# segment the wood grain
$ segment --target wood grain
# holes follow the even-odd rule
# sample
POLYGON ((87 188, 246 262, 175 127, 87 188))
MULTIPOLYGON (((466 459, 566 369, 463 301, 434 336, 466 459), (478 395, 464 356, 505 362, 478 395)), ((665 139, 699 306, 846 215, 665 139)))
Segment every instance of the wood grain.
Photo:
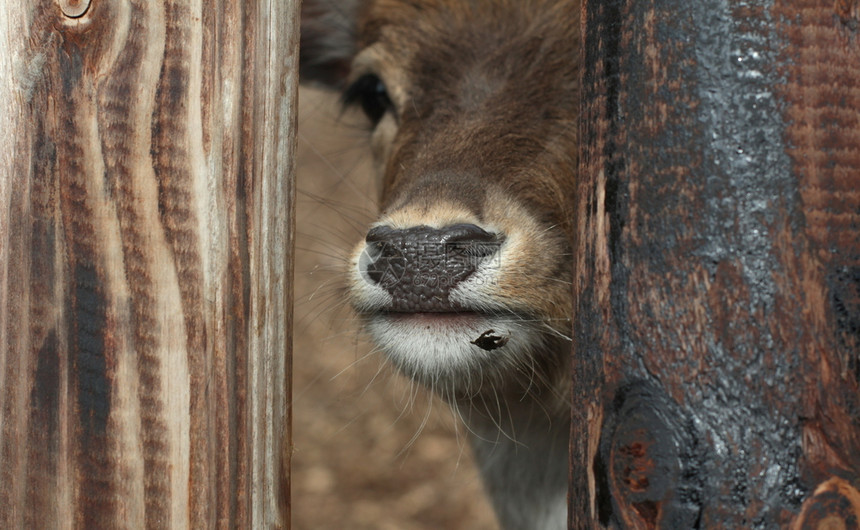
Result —
POLYGON ((585 3, 581 173, 577 247, 570 527, 671 528, 848 528, 858 520, 857 488, 860 483, 860 152, 860 55, 857 2, 679 2, 670 0, 647 3, 614 0, 585 3))
POLYGON ((290 350, 292 324, 293 166, 297 72, 297 2, 108 1, 40 1, 27 3, 0 2, 0 92, 8 110, 0 116, 0 481, 0 528, 212 528, 289 527, 290 350))

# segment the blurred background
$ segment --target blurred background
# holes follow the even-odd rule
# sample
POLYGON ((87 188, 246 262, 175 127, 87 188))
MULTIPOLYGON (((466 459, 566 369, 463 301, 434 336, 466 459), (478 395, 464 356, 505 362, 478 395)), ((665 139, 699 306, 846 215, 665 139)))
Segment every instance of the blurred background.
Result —
POLYGON ((293 397, 292 521, 294 530, 341 529, 396 530, 489 530, 497 527, 474 467, 462 425, 456 423, 446 405, 392 372, 359 329, 346 302, 342 273, 349 250, 362 238, 376 214, 377 189, 370 168, 369 134, 361 116, 350 113, 342 115, 337 95, 303 87, 300 93, 298 171, 293 397))

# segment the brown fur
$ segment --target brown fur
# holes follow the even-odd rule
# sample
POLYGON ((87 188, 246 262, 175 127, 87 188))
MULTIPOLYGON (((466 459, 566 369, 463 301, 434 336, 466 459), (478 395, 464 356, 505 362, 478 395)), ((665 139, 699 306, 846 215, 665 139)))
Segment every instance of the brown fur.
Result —
MULTIPOLYGON (((433 344, 390 357, 408 375, 431 386, 456 406, 471 409, 467 422, 475 435, 475 450, 503 524, 508 528, 555 528, 560 520, 557 496, 564 493, 562 469, 554 471, 552 481, 541 474, 550 457, 566 470, 567 364, 570 343, 560 338, 570 334, 573 212, 576 171, 579 2, 549 0, 373 0, 340 6, 336 12, 355 14, 322 32, 319 14, 332 18, 332 9, 321 9, 318 2, 306 2, 303 42, 302 73, 305 80, 323 82, 340 89, 368 73, 380 77, 394 107, 376 125, 371 142, 382 189, 380 224, 400 230, 422 225, 441 228, 460 223, 474 224, 505 237, 500 270, 491 272, 494 284, 481 292, 490 303, 520 317, 540 337, 528 344, 515 344, 523 337, 513 337, 479 365, 465 363, 450 374, 421 367, 423 355, 433 355, 433 344), (488 447, 482 437, 498 438, 503 416, 510 416, 510 428, 519 439, 511 448, 488 447), (512 482, 525 465, 535 488, 546 498, 533 498, 512 482), (499 402, 497 412, 486 408, 487 399, 499 402)), ((355 272, 352 277, 352 295, 355 308, 368 318, 389 319, 369 302, 365 278, 355 272)), ((401 348, 390 333, 379 336, 384 350, 401 348)), ((363 242, 355 251, 354 270, 365 247, 363 242)))
MULTIPOLYGON (((571 216, 573 184, 576 166, 575 154, 578 81, 578 15, 570 2, 543 2, 509 1, 510 9, 488 7, 499 2, 448 0, 413 2, 378 0, 363 8, 358 34, 362 36, 359 49, 380 45, 398 66, 409 85, 400 88, 409 98, 398 111, 399 130, 394 152, 385 170, 383 205, 389 206, 405 194, 403 182, 434 171, 457 172, 476 175, 482 182, 502 184, 551 223, 566 226, 571 216)), ((469 188, 460 183, 449 183, 469 196, 480 193, 481 186, 469 188)))

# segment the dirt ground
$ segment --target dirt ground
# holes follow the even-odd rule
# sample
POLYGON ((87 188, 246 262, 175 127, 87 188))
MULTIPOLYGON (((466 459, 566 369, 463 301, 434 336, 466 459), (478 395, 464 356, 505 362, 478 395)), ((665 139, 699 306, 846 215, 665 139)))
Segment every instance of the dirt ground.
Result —
POLYGON ((292 521, 294 530, 351 529, 361 530, 494 529, 497 525, 482 490, 461 426, 456 424, 446 406, 393 373, 358 330, 345 299, 342 272, 348 250, 360 240, 376 212, 376 188, 370 174, 368 136, 357 116, 340 116, 339 104, 333 95, 304 89, 300 94, 297 218, 296 291, 293 388, 294 398, 292 496, 292 521))

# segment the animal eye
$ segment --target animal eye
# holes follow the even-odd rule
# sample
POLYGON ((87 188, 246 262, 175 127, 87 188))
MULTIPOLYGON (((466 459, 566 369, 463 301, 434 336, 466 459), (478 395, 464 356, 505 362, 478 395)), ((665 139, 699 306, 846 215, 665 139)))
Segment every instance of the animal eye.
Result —
POLYGON ((375 127, 386 113, 394 108, 385 86, 381 79, 377 76, 372 74, 366 74, 355 81, 352 85, 348 87, 343 96, 343 102, 345 106, 359 105, 375 127))

